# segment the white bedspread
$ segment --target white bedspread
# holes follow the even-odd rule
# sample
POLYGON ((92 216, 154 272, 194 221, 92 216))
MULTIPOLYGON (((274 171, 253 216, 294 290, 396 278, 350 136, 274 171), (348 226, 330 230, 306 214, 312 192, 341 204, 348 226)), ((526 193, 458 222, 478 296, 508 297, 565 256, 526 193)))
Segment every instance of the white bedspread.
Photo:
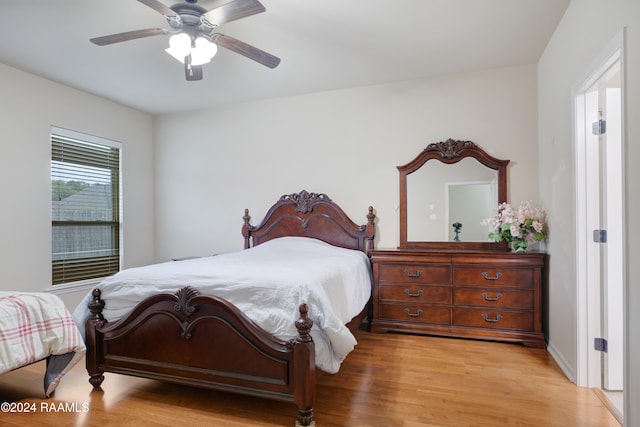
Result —
POLYGON ((53 294, 34 292, 0 292, 0 374, 52 356, 54 357, 48 364, 44 381, 45 393, 48 397, 52 393, 65 373, 81 359, 86 350, 82 337, 71 315, 60 298, 53 294))
MULTIPOLYGON (((215 295, 228 300, 269 333, 283 340, 294 339, 297 333, 294 322, 299 316, 299 304, 306 303, 309 308, 309 318, 315 322, 311 332, 316 348, 316 364, 321 370, 331 373, 338 372, 341 363, 356 344, 356 339, 344 325, 362 311, 371 296, 371 277, 369 259, 360 251, 339 248, 315 239, 300 237, 283 237, 266 242, 250 249, 214 256, 181 261, 175 261, 124 270, 105 280, 99 285, 105 305, 103 313, 107 321, 114 321, 132 310, 134 306, 145 298, 160 292, 175 291, 186 285, 196 288, 203 294, 215 295)), ((90 292, 72 314, 82 329, 89 314, 87 304, 91 299, 90 292)))

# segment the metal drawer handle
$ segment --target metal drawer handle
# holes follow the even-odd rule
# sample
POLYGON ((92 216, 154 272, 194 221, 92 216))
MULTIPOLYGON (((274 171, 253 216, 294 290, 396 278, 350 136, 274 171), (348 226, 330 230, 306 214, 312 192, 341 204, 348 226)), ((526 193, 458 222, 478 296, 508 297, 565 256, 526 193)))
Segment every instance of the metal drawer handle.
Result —
POLYGON ((420 277, 422 273, 422 270, 417 270, 415 274, 413 274, 407 269, 405 269, 404 272, 408 277, 420 277))
POLYGON ((411 311, 409 308, 405 308, 404 311, 408 316, 415 317, 419 317, 423 311, 422 309, 418 309, 416 313, 411 313, 411 311))
POLYGON ((489 276, 487 272, 482 272, 481 275, 487 280, 495 280, 499 279, 502 275, 503 274, 499 272, 494 276, 489 276))
POLYGON ((502 315, 498 314, 495 319, 490 319, 487 313, 482 313, 481 316, 486 322, 496 323, 502 319, 503 317, 502 315))
POLYGON ((497 293, 495 297, 489 297, 488 293, 486 292, 484 292, 480 295, 487 301, 497 301, 504 295, 500 293, 497 293))
POLYGON ((407 296, 412 297, 419 297, 422 293, 423 292, 422 289, 419 290, 415 293, 410 293, 412 292, 408 289, 405 289, 404 291, 407 296))

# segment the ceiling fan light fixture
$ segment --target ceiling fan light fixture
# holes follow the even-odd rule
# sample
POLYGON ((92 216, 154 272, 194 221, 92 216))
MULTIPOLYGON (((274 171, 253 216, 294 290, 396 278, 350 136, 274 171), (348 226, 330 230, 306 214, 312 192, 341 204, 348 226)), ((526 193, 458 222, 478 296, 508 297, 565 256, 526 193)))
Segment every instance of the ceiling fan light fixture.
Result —
POLYGON ((186 33, 179 33, 172 36, 169 41, 170 47, 164 50, 168 53, 182 63, 184 63, 187 56, 191 55, 191 65, 200 65, 208 63, 214 57, 217 52, 217 45, 211 42, 207 39, 203 37, 197 37, 192 45, 191 37, 186 33))

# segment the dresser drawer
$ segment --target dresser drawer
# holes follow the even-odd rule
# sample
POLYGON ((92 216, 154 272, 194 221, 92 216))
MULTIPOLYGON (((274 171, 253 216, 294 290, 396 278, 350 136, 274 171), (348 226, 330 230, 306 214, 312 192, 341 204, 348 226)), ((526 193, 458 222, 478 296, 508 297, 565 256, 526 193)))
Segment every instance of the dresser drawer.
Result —
POLYGON ((451 320, 449 307, 414 304, 401 304, 379 303, 379 318, 382 319, 411 322, 414 323, 427 323, 450 324, 451 320))
POLYGON ((533 313, 531 312, 468 308, 453 308, 453 320, 452 324, 458 326, 467 326, 488 328, 503 329, 532 330, 533 326, 533 313))
POLYGON ((403 284, 401 285, 380 285, 379 290, 379 300, 390 301, 403 301, 423 303, 430 303, 451 304, 451 288, 442 286, 431 286, 415 284, 403 284))
POLYGON ((455 288, 453 291, 453 304, 457 306, 462 306, 505 307, 531 309, 533 305, 533 293, 529 290, 520 290, 488 289, 479 287, 477 288, 455 288))
POLYGON ((497 266, 487 266, 483 267, 453 267, 453 285, 474 285, 489 286, 512 287, 524 287, 531 288, 534 282, 534 270, 530 268, 514 269, 495 267, 497 266))
POLYGON ((407 283, 436 284, 449 285, 450 281, 450 266, 445 266, 414 263, 388 263, 390 264, 383 263, 378 266, 378 280, 386 282, 407 283))

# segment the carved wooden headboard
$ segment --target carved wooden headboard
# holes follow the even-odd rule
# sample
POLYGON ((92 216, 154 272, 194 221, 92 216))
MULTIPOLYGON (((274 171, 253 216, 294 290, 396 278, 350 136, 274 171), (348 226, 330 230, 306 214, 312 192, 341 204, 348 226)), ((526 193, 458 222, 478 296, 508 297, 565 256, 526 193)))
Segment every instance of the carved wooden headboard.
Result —
POLYGON ((299 193, 284 195, 270 208, 262 222, 257 227, 250 224, 249 210, 245 208, 244 222, 242 231, 245 241, 245 249, 278 237, 291 236, 309 237, 318 239, 339 247, 361 250, 370 256, 373 249, 373 241, 375 232, 373 207, 369 207, 367 217, 367 224, 359 226, 350 219, 339 206, 330 199, 326 194, 318 193, 310 193, 304 190, 299 193))

